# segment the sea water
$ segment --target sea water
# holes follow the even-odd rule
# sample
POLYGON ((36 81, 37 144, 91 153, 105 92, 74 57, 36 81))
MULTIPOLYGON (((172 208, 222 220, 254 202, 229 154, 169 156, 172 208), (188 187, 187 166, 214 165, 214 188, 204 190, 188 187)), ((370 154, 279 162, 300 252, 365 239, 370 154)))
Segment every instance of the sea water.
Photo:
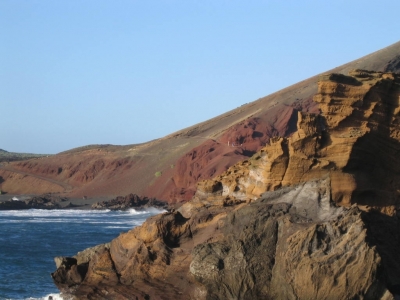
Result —
POLYGON ((163 212, 156 209, 150 209, 146 211, 137 211, 132 209, 128 211, 90 210, 51 210, 29 209, 31 210, 0 211, 0 299, 48 299, 49 294, 55 299, 59 299, 58 291, 54 284, 50 275, 56 268, 53 257, 60 256, 73 256, 79 251, 103 243, 109 242, 121 233, 129 230, 143 223, 148 217, 163 212))

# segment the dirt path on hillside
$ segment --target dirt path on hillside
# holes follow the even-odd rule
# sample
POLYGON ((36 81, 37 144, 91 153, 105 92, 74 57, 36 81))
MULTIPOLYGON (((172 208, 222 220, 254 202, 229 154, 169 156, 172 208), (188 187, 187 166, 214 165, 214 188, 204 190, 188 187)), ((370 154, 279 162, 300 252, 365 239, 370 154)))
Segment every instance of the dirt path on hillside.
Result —
POLYGON ((55 184, 64 188, 64 192, 70 192, 73 188, 74 187, 70 185, 63 182, 52 179, 38 175, 14 169, 14 168, 0 164, 0 170, 2 170, 10 172, 32 177, 49 182, 53 184, 55 184))

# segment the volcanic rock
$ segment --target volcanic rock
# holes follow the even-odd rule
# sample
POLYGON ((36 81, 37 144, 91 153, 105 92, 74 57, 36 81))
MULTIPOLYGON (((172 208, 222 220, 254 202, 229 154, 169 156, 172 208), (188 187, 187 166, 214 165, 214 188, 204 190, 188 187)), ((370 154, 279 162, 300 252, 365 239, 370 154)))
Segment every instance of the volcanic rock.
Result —
POLYGON ((298 112, 297 131, 288 138, 278 137, 270 140, 270 144, 266 146, 250 159, 236 165, 214 179, 200 182, 196 193, 198 197, 233 197, 244 200, 253 200, 259 197, 262 193, 328 175, 331 179, 333 201, 348 206, 355 203, 385 207, 399 204, 398 196, 400 167, 396 155, 400 149, 400 125, 399 121, 400 101, 400 76, 395 74, 354 70, 348 76, 337 74, 324 75, 320 79, 318 93, 313 99, 319 104, 322 116, 298 112))
POLYGON ((153 207, 161 209, 168 209, 168 204, 167 202, 155 199, 156 198, 141 197, 135 194, 130 194, 124 197, 120 196, 113 199, 95 203, 92 205, 92 209, 99 209, 122 210, 126 210, 130 208, 141 209, 150 208, 148 207, 153 207))
POLYGON ((23 200, 19 200, 11 199, 4 202, 0 202, 0 210, 9 210, 30 209, 34 208, 37 209, 55 209, 66 208, 60 203, 68 200, 64 197, 55 196, 51 195, 44 195, 42 196, 36 196, 23 200))

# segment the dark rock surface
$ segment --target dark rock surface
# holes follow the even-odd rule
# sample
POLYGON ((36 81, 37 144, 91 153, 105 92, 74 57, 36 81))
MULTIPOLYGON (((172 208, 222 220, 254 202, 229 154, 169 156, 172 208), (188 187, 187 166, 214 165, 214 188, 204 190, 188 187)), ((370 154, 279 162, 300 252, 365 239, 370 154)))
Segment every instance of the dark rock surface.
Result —
POLYGON ((67 206, 62 203, 68 201, 68 199, 64 197, 55 196, 51 195, 44 195, 40 196, 36 196, 32 197, 22 200, 12 200, 16 198, 14 197, 4 202, 0 202, 0 210, 9 210, 30 209, 34 208, 37 209, 53 209, 70 208, 77 207, 72 204, 67 205, 67 206))
POLYGON ((101 209, 122 210, 126 210, 130 208, 141 209, 150 208, 148 207, 153 207, 161 209, 168 209, 169 206, 167 202, 160 200, 154 199, 156 198, 141 197, 135 194, 130 194, 126 196, 119 196, 113 199, 95 203, 92 205, 92 209, 101 209))

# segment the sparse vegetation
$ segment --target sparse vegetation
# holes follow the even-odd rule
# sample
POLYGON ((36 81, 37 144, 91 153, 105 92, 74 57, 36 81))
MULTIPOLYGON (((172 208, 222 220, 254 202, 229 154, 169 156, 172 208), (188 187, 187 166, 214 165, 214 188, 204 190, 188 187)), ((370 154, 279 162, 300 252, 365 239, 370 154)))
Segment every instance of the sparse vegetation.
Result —
POLYGON ((0 162, 7 162, 23 160, 35 158, 41 158, 39 157, 50 156, 47 154, 39 154, 25 153, 21 153, 9 152, 2 149, 0 149, 0 162))
POLYGON ((94 144, 90 145, 87 145, 79 147, 78 147, 68 150, 59 153, 61 154, 76 153, 90 150, 99 149, 109 148, 113 147, 117 147, 119 146, 114 146, 110 144, 94 144))
POLYGON ((155 174, 155 177, 159 177, 163 174, 162 173, 161 171, 157 171, 155 174))

